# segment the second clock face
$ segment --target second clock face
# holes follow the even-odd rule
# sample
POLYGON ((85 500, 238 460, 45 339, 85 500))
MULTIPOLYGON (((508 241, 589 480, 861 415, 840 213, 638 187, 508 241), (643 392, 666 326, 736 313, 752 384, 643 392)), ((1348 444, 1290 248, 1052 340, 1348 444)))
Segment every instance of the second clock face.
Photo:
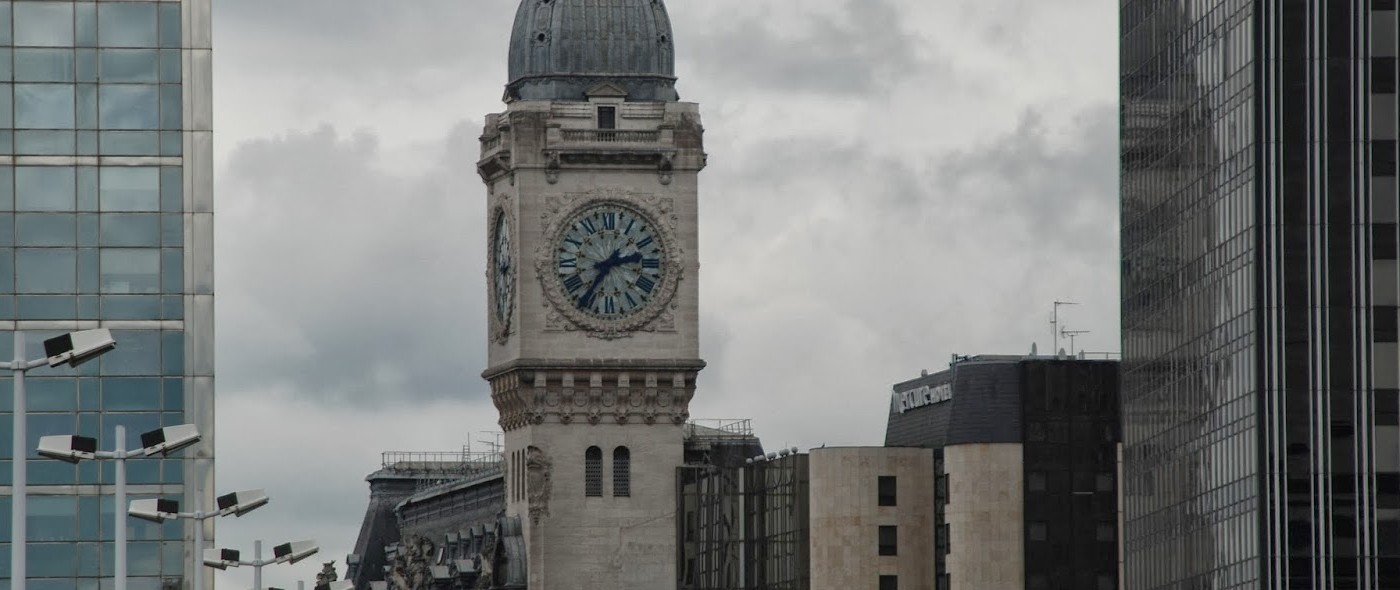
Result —
POLYGON ((494 307, 497 318, 501 323, 509 322, 513 296, 514 266, 511 256, 511 243, 510 226, 504 212, 497 214, 494 231, 495 238, 492 247, 494 258, 493 270, 494 298, 494 307))
POLYGON ((663 245, 646 219, 630 209, 613 205, 602 205, 584 211, 566 226, 555 249, 555 264, 563 292, 578 310, 601 319, 615 319, 628 316, 646 307, 660 288, 665 270, 663 245))

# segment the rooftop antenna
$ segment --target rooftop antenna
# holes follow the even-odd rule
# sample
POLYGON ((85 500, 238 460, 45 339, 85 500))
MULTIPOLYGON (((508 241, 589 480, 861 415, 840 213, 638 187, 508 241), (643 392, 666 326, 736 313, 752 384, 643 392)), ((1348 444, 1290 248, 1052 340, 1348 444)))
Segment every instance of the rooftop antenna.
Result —
POLYGON ((1091 331, 1085 330, 1068 330, 1061 328, 1061 334, 1069 338, 1070 342, 1069 357, 1075 357, 1075 339, 1078 335, 1091 333, 1091 331))
POLYGON ((1080 303, 1069 301, 1054 301, 1053 306, 1052 317, 1050 322, 1052 329, 1052 350, 1059 350, 1060 327, 1059 326, 1058 311, 1061 306, 1072 305, 1077 305, 1080 303))
POLYGON ((503 446, 502 438, 504 433, 489 431, 481 434, 493 436, 491 439, 477 439, 479 443, 484 444, 489 448, 491 453, 496 454, 501 454, 503 446))

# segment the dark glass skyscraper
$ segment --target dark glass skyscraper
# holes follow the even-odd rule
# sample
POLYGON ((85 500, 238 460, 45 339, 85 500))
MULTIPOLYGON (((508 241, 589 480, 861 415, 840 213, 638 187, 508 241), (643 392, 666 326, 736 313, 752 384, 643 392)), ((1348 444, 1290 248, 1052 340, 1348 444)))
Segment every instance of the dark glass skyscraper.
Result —
POLYGON ((1124 0, 1121 5, 1123 364, 1125 586, 1132 589, 1179 588, 1400 589, 1400 350, 1397 346, 1397 137, 1395 0, 1124 0))

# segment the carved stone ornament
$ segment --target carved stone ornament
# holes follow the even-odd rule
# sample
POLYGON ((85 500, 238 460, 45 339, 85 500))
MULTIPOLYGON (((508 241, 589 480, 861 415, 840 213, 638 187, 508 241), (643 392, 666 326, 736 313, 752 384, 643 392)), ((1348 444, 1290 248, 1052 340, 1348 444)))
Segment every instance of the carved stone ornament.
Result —
POLYGON ((640 194, 617 188, 600 188, 587 192, 545 197, 541 218, 545 239, 540 242, 535 253, 536 268, 545 298, 545 329, 552 331, 582 331, 591 337, 607 340, 629 337, 637 331, 670 332, 675 330, 675 295, 683 273, 684 253, 677 233, 678 217, 671 198, 648 194, 640 194), (606 205, 628 209, 655 229, 665 254, 663 273, 655 294, 643 307, 630 315, 616 319, 601 318, 580 310, 568 296, 555 266, 555 248, 570 227, 570 222, 589 209, 606 205))
POLYGON ((552 483, 552 465, 548 457, 543 450, 535 446, 528 446, 526 454, 526 470, 528 497, 528 510, 532 523, 538 525, 541 519, 549 516, 549 505, 552 483))
POLYGON ((428 590, 433 587, 433 577, 429 566, 434 556, 434 545, 430 540, 418 535, 410 535, 401 543, 398 553, 392 560, 386 582, 392 590, 428 590))
POLYGON ((517 227, 515 221, 507 207, 499 205, 493 209, 489 218, 487 279, 488 291, 488 326, 490 339, 497 344, 504 344, 515 330, 515 324, 513 316, 516 305, 520 258, 517 254, 513 228, 517 227), (502 247, 506 250, 504 259, 498 249, 502 247))

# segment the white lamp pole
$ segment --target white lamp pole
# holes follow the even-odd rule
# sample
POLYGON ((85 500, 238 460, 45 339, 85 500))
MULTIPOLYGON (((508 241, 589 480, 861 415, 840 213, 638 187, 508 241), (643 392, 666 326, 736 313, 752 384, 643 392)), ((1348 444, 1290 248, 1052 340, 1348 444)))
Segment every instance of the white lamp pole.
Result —
POLYGON ((13 361, 0 363, 0 369, 9 370, 13 373, 12 473, 11 560, 11 590, 25 590, 27 578, 26 566, 27 534, 27 403, 25 387, 25 375, 28 370, 45 365, 54 366, 65 364, 76 366, 114 348, 115 344, 108 329, 96 329, 70 333, 44 341, 47 357, 36 359, 27 359, 25 332, 18 330, 13 332, 13 361))
POLYGON ((319 549, 312 540, 280 544, 273 548, 273 558, 264 560, 261 556, 262 541, 257 539, 254 543, 254 559, 250 561, 242 560, 239 551, 227 549, 209 549, 205 551, 204 561, 205 565, 222 569, 229 567, 249 566, 254 568, 253 590, 262 590, 261 570, 264 566, 277 563, 295 563, 317 553, 319 549))
POLYGON ((203 492, 194 495, 194 510, 190 512, 180 512, 178 501, 154 499, 137 500, 130 503, 128 514, 134 517, 159 523, 174 518, 195 520, 195 552, 196 562, 194 584, 194 590, 204 590, 204 570, 206 566, 199 558, 203 552, 204 536, 204 521, 211 518, 230 515, 241 516, 267 503, 268 498, 262 489, 237 492, 221 496, 217 500, 218 510, 207 512, 202 509, 203 492))
POLYGON ((141 434, 142 448, 132 451, 126 451, 125 427, 119 424, 115 428, 115 449, 111 451, 96 451, 97 441, 90 437, 67 435, 43 436, 39 442, 38 453, 42 456, 76 464, 82 460, 114 460, 116 464, 114 517, 115 565, 114 590, 127 590, 127 548, 126 513, 120 509, 127 505, 126 460, 131 457, 144 457, 158 454, 165 455, 196 443, 201 439, 194 425, 186 424, 166 427, 141 434))

